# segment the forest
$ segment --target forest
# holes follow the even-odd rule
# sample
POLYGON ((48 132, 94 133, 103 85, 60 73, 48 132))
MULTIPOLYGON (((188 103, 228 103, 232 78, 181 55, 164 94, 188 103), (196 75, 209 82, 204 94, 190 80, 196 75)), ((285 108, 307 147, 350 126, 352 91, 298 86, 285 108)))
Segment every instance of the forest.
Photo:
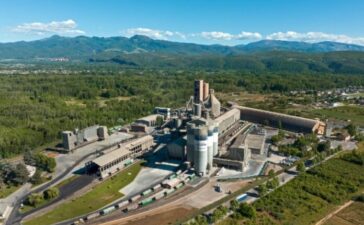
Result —
POLYGON ((193 92, 193 79, 206 79, 217 92, 226 93, 244 91, 266 93, 284 93, 293 90, 318 90, 341 87, 364 85, 364 77, 359 75, 348 75, 326 74, 322 75, 306 74, 265 74, 257 75, 235 71, 220 71, 192 70, 186 71, 109 69, 102 67, 98 69, 74 73, 41 72, 26 74, 0 75, 0 155, 5 158, 10 157, 59 140, 61 131, 77 128, 82 128, 95 124, 113 126, 128 123, 139 117, 149 114, 155 106, 182 106, 193 92))

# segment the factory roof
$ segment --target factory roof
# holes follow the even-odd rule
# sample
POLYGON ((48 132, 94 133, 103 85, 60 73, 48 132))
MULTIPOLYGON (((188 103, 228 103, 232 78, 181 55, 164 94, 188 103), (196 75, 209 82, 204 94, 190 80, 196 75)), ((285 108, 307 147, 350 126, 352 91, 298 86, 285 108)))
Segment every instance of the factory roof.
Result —
POLYGON ((221 115, 214 120, 214 121, 219 123, 225 120, 231 116, 232 116, 236 113, 240 115, 240 110, 235 108, 234 108, 230 110, 221 115))
POLYGON ((101 167, 102 167, 119 158, 127 155, 130 154, 130 151, 124 148, 120 148, 105 154, 97 158, 92 161, 94 163, 101 167))
POLYGON ((148 135, 138 138, 132 140, 121 144, 120 146, 113 150, 93 160, 92 162, 100 166, 101 167, 119 158, 129 154, 130 153, 129 149, 136 145, 138 145, 145 142, 149 140, 153 140, 153 138, 151 135, 148 135))
POLYGON ((248 146, 248 148, 259 149, 261 149, 265 141, 265 135, 261 134, 257 134, 249 133, 246 138, 246 142, 248 146))
POLYGON ((241 148, 239 147, 244 146, 244 143, 246 138, 246 134, 242 133, 240 134, 239 134, 236 138, 234 142, 231 146, 231 148, 241 148))
POLYGON ((156 120, 157 117, 162 116, 159 114, 153 114, 137 119, 137 121, 143 121, 141 120, 146 121, 156 120))

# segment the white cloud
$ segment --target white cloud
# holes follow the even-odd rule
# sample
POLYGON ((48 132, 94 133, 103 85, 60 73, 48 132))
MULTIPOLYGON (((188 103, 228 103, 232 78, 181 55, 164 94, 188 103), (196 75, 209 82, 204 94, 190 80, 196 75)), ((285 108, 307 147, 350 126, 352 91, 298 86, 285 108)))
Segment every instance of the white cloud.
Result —
POLYGON ((234 37, 234 35, 229 33, 214 31, 210 32, 201 32, 201 37, 206 38, 204 39, 219 40, 232 40, 234 37))
POLYGON ((144 28, 138 27, 140 28, 130 28, 123 32, 121 32, 127 35, 127 36, 140 35, 144 35, 154 39, 168 40, 169 38, 174 37, 185 39, 186 37, 187 36, 180 32, 176 32, 165 30, 167 31, 152 29, 148 28, 144 28))
POLYGON ((243 40, 257 40, 262 39, 262 35, 260 33, 254 32, 243 32, 245 31, 241 32, 241 33, 236 35, 236 39, 243 40))
POLYGON ((216 31, 211 31, 213 32, 202 32, 201 31, 200 36, 206 39, 215 40, 223 40, 227 41, 232 40, 258 40, 262 38, 262 36, 260 33, 254 32, 248 32, 242 31, 242 32, 238 34, 234 34, 216 31))
POLYGON ((355 44, 364 45, 364 37, 351 37, 346 35, 340 34, 331 34, 320 32, 313 32, 301 33, 292 31, 288 31, 286 32, 278 32, 270 34, 266 36, 266 39, 271 40, 279 40, 294 41, 315 42, 328 41, 332 41, 350 44, 355 44))
POLYGON ((77 25, 75 21, 71 19, 63 21, 54 21, 47 23, 36 22, 28 23, 24 23, 15 27, 13 30, 14 32, 29 33, 34 33, 40 35, 48 34, 53 33, 53 34, 74 35, 78 35, 85 34, 85 32, 81 30, 77 29, 77 25))

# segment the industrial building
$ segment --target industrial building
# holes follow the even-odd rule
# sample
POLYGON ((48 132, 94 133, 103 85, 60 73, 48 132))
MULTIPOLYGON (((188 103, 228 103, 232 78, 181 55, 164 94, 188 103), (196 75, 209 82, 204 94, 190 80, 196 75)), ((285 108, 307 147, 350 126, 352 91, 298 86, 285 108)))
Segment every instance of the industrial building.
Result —
POLYGON ((70 151, 76 149, 76 148, 95 141, 107 139, 108 135, 107 126, 103 126, 95 125, 81 130, 76 129, 73 131, 63 131, 62 134, 62 140, 63 138, 62 144, 64 149, 68 151, 70 151))
POLYGON ((295 132, 304 133, 315 133, 321 135, 323 135, 325 131, 325 123, 318 120, 310 119, 279 113, 257 109, 247 107, 239 106, 234 106, 235 109, 239 109, 241 113, 241 119, 249 122, 261 124, 279 128, 295 132))
POLYGON ((155 107, 154 109, 154 113, 157 114, 161 115, 163 116, 165 120, 169 119, 171 115, 171 110, 170 108, 162 107, 155 107))
POLYGON ((263 155, 264 153, 264 148, 266 137, 266 130, 264 129, 259 128, 255 128, 247 134, 245 141, 246 146, 252 154, 263 155))
POLYGON ((201 118, 197 118, 187 123, 187 159, 191 164, 194 168, 196 173, 200 175, 206 175, 208 170, 213 167, 213 157, 218 154, 218 127, 214 121, 201 118))
POLYGON ((88 162, 84 165, 88 173, 95 173, 102 178, 109 176, 118 171, 122 169, 126 166, 132 163, 135 158, 139 157, 151 149, 154 144, 153 136, 149 135, 145 135, 147 136, 140 137, 124 143, 122 143, 117 146, 107 150, 100 156, 95 159, 88 162))
POLYGON ((167 145, 168 155, 169 157, 173 159, 184 160, 186 159, 186 150, 187 140, 187 136, 183 136, 172 142, 167 145))
POLYGON ((162 118, 162 116, 158 114, 151 114, 153 115, 149 115, 145 117, 139 119, 134 122, 138 124, 143 124, 149 127, 153 127, 158 125, 157 124, 158 117, 161 118, 162 118))
POLYGON ((223 134, 237 122, 240 121, 240 116, 241 118, 240 111, 240 110, 234 108, 230 110, 221 115, 214 120, 218 125, 219 130, 219 134, 223 134))
POLYGON ((221 112, 220 113, 221 104, 217 98, 215 96, 214 91, 213 89, 209 89, 209 84, 205 82, 202 80, 196 80, 194 84, 194 95, 191 99, 193 100, 188 103, 187 104, 187 108, 192 108, 194 115, 200 117, 202 116, 206 119, 211 118, 209 117, 215 118, 219 116, 221 112))

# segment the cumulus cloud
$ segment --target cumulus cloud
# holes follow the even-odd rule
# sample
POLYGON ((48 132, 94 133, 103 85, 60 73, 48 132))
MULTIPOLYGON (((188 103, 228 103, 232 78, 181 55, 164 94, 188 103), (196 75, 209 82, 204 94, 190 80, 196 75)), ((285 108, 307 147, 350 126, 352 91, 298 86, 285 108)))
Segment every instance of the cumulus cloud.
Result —
POLYGON ((286 32, 278 32, 270 34, 266 36, 266 39, 271 40, 276 40, 297 41, 312 42, 331 41, 344 43, 351 44, 355 44, 364 45, 364 37, 351 37, 347 35, 339 34, 331 34, 320 32, 313 32, 301 33, 293 31, 288 31, 286 32))
POLYGON ((140 35, 144 35, 149 37, 155 39, 167 40, 172 37, 176 37, 180 38, 185 39, 186 37, 187 36, 180 32, 168 31, 167 29, 166 31, 140 27, 138 28, 130 28, 123 32, 121 32, 127 35, 127 36, 140 35))
POLYGON ((223 40, 227 41, 232 40, 258 40, 262 38, 262 36, 260 33, 254 32, 248 32, 242 31, 242 32, 238 34, 234 34, 216 31, 211 31, 213 32, 202 32, 201 31, 200 36, 206 39, 215 40, 223 40))
POLYGON ((204 39, 219 40, 230 40, 234 39, 234 35, 229 33, 214 31, 210 32, 201 32, 201 37, 206 38, 204 39))
POLYGON ((35 22, 29 23, 24 23, 15 27, 13 30, 14 32, 29 33, 34 33, 40 35, 48 34, 53 33, 53 34, 74 35, 78 35, 85 34, 85 32, 81 30, 77 29, 77 25, 75 21, 71 19, 63 21, 52 21, 48 23, 35 22))

